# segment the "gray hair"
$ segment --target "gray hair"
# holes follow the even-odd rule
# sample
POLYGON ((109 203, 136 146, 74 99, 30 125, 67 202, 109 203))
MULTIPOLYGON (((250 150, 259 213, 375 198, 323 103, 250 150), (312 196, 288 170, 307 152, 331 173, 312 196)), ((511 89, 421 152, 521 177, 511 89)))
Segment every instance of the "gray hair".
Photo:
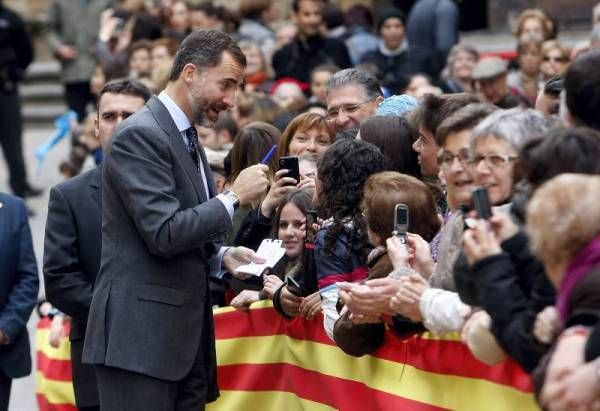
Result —
POLYGON ((479 61, 480 57, 478 50, 474 47, 470 45, 464 44, 455 44, 450 50, 447 60, 446 65, 443 70, 441 74, 441 78, 446 80, 451 78, 455 74, 452 72, 454 63, 459 53, 464 52, 469 54, 474 57, 475 61, 479 61))
POLYGON ((514 108, 507 110, 499 110, 486 117, 473 131, 470 141, 470 149, 473 153, 478 142, 490 135, 500 140, 506 141, 509 145, 517 151, 528 141, 534 138, 545 135, 553 123, 537 111, 530 109, 514 108))
POLYGON ((328 81, 326 89, 327 95, 333 90, 349 85, 357 85, 362 87, 367 98, 372 100, 383 95, 376 77, 366 71, 354 68, 350 68, 339 71, 332 75, 328 81))

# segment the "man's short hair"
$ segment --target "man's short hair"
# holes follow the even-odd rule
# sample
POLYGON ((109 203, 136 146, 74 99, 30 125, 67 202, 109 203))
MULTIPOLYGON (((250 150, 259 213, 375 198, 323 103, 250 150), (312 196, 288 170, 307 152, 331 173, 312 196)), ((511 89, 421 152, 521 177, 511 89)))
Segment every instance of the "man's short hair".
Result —
POLYGON ((431 94, 426 94, 423 98, 421 105, 413 111, 414 118, 416 125, 421 126, 430 132, 435 135, 440 124, 449 116, 453 113, 469 104, 481 102, 476 96, 468 93, 457 93, 455 94, 446 94, 438 96, 431 94))
POLYGON ((151 48, 153 49, 157 47, 164 46, 166 47, 170 55, 173 56, 176 54, 178 47, 177 41, 174 39, 170 37, 163 37, 157 39, 152 42, 152 44, 151 48))
POLYGON ((228 52, 239 65, 246 68, 246 59, 242 51, 233 39, 227 34, 217 30, 195 30, 184 39, 175 56, 170 77, 170 81, 175 81, 179 78, 185 65, 191 63, 195 65, 199 70, 217 66, 221 62, 223 53, 228 52))
POLYGON ((107 93, 128 95, 142 98, 146 103, 152 95, 152 93, 150 89, 140 81, 126 78, 112 80, 106 83, 101 90, 98 96, 97 103, 99 104, 103 95, 107 93))
POLYGON ((326 89, 328 95, 333 90, 341 88, 350 85, 357 85, 362 87, 367 97, 371 100, 381 96, 383 96, 380 86, 375 76, 363 70, 351 68, 336 72, 328 81, 326 89))
POLYGON ((311 1, 323 4, 325 3, 324 0, 293 0, 292 3, 292 9, 296 14, 299 10, 300 4, 302 1, 311 1))
POLYGON ((144 49, 148 51, 148 53, 150 53, 152 48, 152 42, 149 40, 145 39, 141 39, 136 41, 130 45, 128 52, 128 58, 132 58, 131 57, 135 51, 139 50, 144 49))
POLYGON ((437 129, 435 136, 436 144, 441 148, 445 143, 449 134, 473 129, 485 118, 492 113, 497 110, 497 107, 488 103, 472 103, 456 111, 443 120, 437 129))
POLYGON ((580 55, 571 63, 566 73, 564 80, 564 86, 566 93, 566 102, 568 109, 576 123, 594 128, 600 130, 600 117, 598 114, 600 111, 600 71, 596 68, 600 66, 600 50, 596 49, 580 55))
POLYGON ((266 11, 270 8, 272 4, 272 0, 240 0, 239 10, 240 14, 243 18, 254 20, 260 19, 262 13, 266 11))

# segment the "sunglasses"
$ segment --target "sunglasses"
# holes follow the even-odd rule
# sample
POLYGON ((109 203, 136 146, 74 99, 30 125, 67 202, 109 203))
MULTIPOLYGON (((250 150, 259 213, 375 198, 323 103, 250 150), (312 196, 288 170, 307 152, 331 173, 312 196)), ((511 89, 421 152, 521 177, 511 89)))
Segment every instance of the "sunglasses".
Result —
POLYGON ((543 59, 543 61, 547 61, 560 62, 564 63, 569 61, 569 59, 565 57, 554 57, 544 56, 543 59))

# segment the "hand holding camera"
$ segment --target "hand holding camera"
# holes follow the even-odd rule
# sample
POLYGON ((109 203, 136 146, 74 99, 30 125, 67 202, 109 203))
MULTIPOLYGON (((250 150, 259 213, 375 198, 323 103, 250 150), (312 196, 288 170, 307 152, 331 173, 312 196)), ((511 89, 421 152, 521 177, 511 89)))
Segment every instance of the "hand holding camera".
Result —
POLYGON ((288 170, 283 169, 276 172, 274 176, 274 181, 261 205, 261 214, 267 218, 271 218, 282 201, 285 196, 289 193, 297 190, 294 179, 288 176, 288 170))

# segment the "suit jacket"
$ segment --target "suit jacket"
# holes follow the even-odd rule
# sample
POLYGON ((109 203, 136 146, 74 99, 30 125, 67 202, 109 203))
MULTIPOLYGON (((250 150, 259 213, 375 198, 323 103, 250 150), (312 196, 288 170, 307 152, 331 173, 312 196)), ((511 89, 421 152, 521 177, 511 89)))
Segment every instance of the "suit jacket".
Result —
POLYGON ((188 374, 197 356, 201 355, 205 365, 206 393, 207 402, 217 398, 213 320, 208 289, 209 264, 231 225, 231 219, 221 200, 212 197, 217 193, 204 153, 200 151, 209 186, 210 200, 206 196, 201 177, 170 114, 160 100, 153 96, 145 106, 121 124, 112 142, 110 152, 104 161, 102 194, 103 204, 102 250, 101 265, 96 284, 88 321, 83 357, 84 363, 101 364, 136 372, 166 381, 179 381, 188 374))
POLYGON ((0 346, 0 367, 9 378, 16 378, 26 376, 31 372, 31 362, 29 338, 26 325, 30 315, 37 301, 39 282, 36 259, 34 254, 26 207, 22 199, 0 192, 0 329, 9 337, 9 344, 0 346))
POLYGON ((95 373, 92 366, 81 364, 81 358, 88 315, 93 293, 93 288, 100 265, 101 245, 101 166, 64 182, 51 189, 45 235, 43 272, 44 272, 46 298, 58 309, 71 317, 71 360, 76 402, 79 407, 91 407, 99 404, 95 373))

